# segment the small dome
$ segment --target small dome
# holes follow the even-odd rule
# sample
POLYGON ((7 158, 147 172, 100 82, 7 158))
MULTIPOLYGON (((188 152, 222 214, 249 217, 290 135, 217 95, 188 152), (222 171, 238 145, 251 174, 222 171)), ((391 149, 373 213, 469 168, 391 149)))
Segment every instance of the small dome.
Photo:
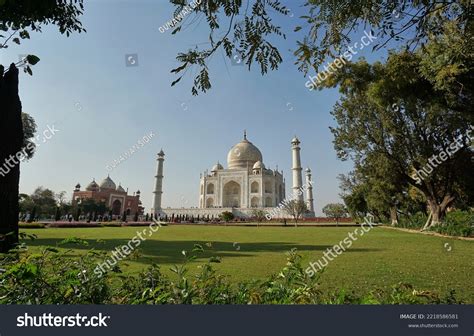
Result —
POLYGON ((119 184, 118 188, 117 186, 117 191, 120 192, 125 192, 124 188, 119 184))
POLYGON ((163 156, 161 157, 165 156, 165 154, 163 150, 161 149, 159 153, 158 152, 158 156, 163 156))
POLYGON ((311 169, 310 168, 306 168, 305 172, 307 173, 311 173, 311 169))
POLYGON ((291 143, 294 144, 299 144, 300 143, 299 139, 295 136, 292 140, 291 143))
POLYGON ((254 171, 256 169, 265 169, 265 167, 263 163, 259 160, 260 161, 257 161, 253 166, 254 171))
POLYGON ((141 193, 140 190, 137 190, 136 193, 138 195, 142 194, 141 193))
POLYGON ((219 170, 223 170, 224 169, 222 165, 218 162, 217 164, 213 166, 211 172, 215 172, 219 170))
POLYGON ((95 191, 97 190, 99 186, 95 181, 95 179, 93 179, 93 181, 89 183, 89 184, 86 188, 87 191, 95 191))
POLYGON ((100 185, 100 188, 103 189, 111 189, 116 190, 116 185, 110 177, 109 176, 103 180, 100 185))
POLYGON ((76 189, 80 189, 81 187, 82 186, 78 183, 75 187, 76 189))

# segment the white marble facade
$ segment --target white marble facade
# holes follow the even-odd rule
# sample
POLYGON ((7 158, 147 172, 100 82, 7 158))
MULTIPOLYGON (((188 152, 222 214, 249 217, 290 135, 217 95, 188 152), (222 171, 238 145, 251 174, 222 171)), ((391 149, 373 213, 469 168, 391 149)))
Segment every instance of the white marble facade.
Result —
MULTIPOLYGON (((224 211, 230 211, 239 217, 249 217, 256 208, 268 211, 281 205, 285 200, 285 181, 282 171, 269 169, 264 166, 262 154, 258 148, 247 139, 246 131, 242 140, 231 148, 227 156, 227 169, 218 162, 210 170, 200 174, 199 195, 198 207, 192 208, 162 208, 161 204, 164 152, 158 153, 158 164, 155 179, 155 195, 152 213, 162 216, 179 215, 217 217, 224 211)), ((292 140, 293 164, 293 183, 292 188, 293 192, 300 190, 302 186, 302 170, 301 166, 299 141, 296 137, 292 140)), ((309 186, 311 190, 307 192, 307 200, 310 211, 309 215, 314 217, 312 187, 310 182, 309 186)), ((279 213, 273 217, 285 217, 285 213, 279 213)), ((311 180, 311 172, 307 170, 307 179, 311 180)))
POLYGON ((244 134, 244 139, 231 148, 227 157, 227 166, 226 170, 220 163, 215 164, 210 173, 207 171, 201 174, 199 200, 199 208, 203 209, 216 208, 234 208, 245 209, 273 207, 277 206, 285 197, 285 183, 282 172, 265 168, 260 150, 247 139, 246 134, 244 134))

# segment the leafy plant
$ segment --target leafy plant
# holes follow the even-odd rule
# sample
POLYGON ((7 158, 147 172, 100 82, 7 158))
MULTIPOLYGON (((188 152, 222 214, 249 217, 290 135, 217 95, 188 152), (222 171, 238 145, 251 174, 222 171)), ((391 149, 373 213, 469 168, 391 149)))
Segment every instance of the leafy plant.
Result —
MULTIPOLYGON (((456 296, 453 290, 443 297, 431 291, 419 290, 410 285, 400 284, 393 286, 391 290, 374 289, 367 294, 362 295, 342 289, 331 292, 322 292, 319 283, 323 272, 311 277, 305 272, 300 255, 294 250, 288 251, 286 265, 277 273, 264 280, 242 282, 235 285, 230 282, 228 277, 217 273, 211 265, 212 260, 199 266, 199 271, 193 275, 189 274, 187 265, 205 251, 202 245, 196 244, 191 252, 183 251, 184 263, 172 267, 173 276, 164 275, 158 265, 154 264, 145 269, 137 275, 126 275, 122 273, 118 264, 112 269, 97 274, 98 265, 106 259, 106 253, 90 250, 80 256, 71 255, 71 250, 62 251, 57 247, 45 247, 38 254, 19 248, 1 256, 0 261, 0 304, 455 304, 462 303, 456 296)), ((58 244, 63 248, 71 244, 78 244, 86 246, 87 242, 77 238, 69 238, 58 244)))

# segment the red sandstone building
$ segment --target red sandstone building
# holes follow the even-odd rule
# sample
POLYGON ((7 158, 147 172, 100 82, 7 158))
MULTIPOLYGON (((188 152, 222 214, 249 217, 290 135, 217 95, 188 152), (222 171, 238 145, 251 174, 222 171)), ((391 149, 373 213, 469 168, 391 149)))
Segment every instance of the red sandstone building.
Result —
POLYGON ((93 199, 98 202, 104 202, 113 215, 122 215, 125 211, 127 215, 135 215, 135 213, 142 214, 144 209, 140 200, 140 192, 139 190, 132 195, 129 195, 120 184, 117 188, 113 180, 108 176, 99 185, 94 180, 86 187, 85 191, 80 191, 81 187, 78 183, 74 190, 72 200, 74 203, 79 202, 85 199, 93 199))

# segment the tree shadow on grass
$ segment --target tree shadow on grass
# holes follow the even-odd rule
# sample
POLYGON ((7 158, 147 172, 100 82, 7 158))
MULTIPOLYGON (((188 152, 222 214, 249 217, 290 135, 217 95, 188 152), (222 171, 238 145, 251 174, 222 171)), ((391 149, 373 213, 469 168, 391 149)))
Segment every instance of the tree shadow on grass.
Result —
MULTIPOLYGON (((204 248, 204 252, 197 255, 197 260, 204 261, 212 257, 232 258, 237 257, 248 257, 257 255, 258 253, 271 252, 275 252, 284 253, 294 248, 301 252, 316 251, 323 251, 333 246, 329 245, 303 245, 298 243, 284 242, 265 242, 235 243, 219 241, 210 242, 208 241, 176 241, 148 240, 140 243, 138 247, 141 257, 132 261, 147 264, 155 263, 160 264, 178 264, 184 262, 184 257, 181 251, 186 251, 191 254, 195 244, 199 244, 204 248)), ((32 247, 51 246, 58 246, 62 248, 85 252, 92 249, 99 251, 110 252, 130 243, 130 239, 103 239, 105 240, 84 239, 89 245, 82 245, 71 243, 58 245, 64 239, 47 239, 39 238, 32 241, 26 241, 27 245, 32 247)), ((365 248, 349 248, 345 252, 374 252, 381 251, 381 249, 365 248)), ((129 246, 137 247, 135 242, 131 242, 129 246)), ((81 254, 72 252, 70 256, 77 256, 81 254)))

